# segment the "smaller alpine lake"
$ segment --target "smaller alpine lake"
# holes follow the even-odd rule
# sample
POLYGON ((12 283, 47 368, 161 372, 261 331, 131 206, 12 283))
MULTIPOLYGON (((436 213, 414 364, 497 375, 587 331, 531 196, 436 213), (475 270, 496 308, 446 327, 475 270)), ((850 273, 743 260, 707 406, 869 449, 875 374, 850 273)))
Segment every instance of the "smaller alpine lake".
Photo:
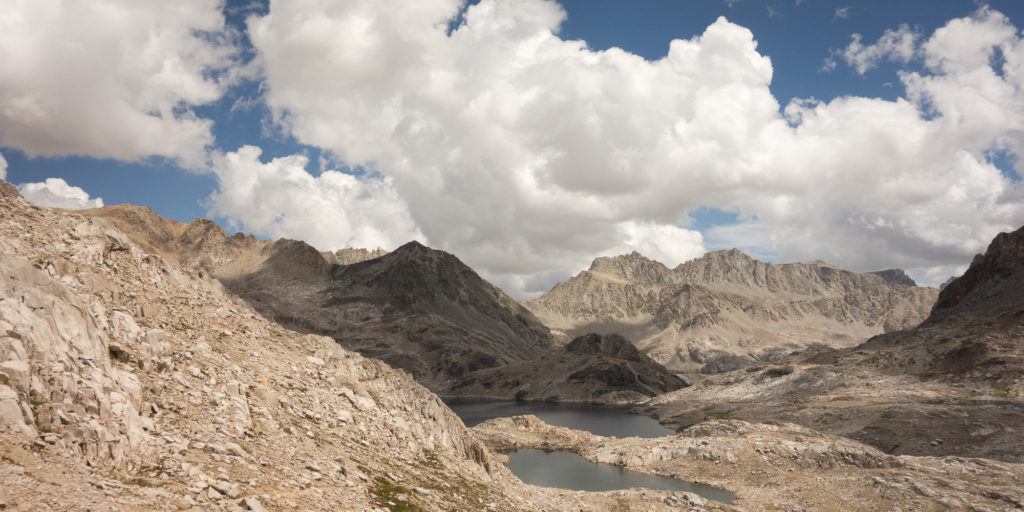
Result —
POLYGON ((620 467, 592 462, 568 452, 555 451, 549 452, 531 449, 514 452, 509 455, 508 467, 522 482, 534 485, 584 491, 604 491, 637 488, 691 492, 711 500, 729 503, 735 499, 735 495, 726 490, 707 485, 654 475, 650 475, 628 470, 620 467))

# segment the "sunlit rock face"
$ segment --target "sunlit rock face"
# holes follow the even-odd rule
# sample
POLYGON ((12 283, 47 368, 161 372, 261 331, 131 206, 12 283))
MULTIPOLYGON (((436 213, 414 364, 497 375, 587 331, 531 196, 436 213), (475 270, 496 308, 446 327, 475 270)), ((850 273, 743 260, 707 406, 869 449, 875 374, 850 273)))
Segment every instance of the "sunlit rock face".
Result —
POLYGON ((844 271, 825 263, 772 264, 759 261, 735 250, 711 252, 671 269, 636 252, 612 258, 597 258, 589 268, 538 298, 523 304, 555 331, 572 337, 586 332, 619 333, 631 338, 647 355, 674 371, 711 374, 772 360, 799 349, 820 343, 832 347, 850 347, 876 334, 913 327, 925 319, 938 292, 934 288, 918 287, 900 278, 901 270, 869 274, 844 271))

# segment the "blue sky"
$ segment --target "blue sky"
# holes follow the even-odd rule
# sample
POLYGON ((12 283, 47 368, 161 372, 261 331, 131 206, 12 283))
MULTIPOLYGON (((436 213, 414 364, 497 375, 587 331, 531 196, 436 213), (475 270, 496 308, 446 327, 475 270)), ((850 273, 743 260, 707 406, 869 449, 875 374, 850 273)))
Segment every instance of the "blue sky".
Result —
MULTIPOLYGON (((781 260, 823 259, 853 269, 905 266, 926 281, 940 281, 963 266, 997 232, 1024 222, 1016 160, 1022 130, 1006 119, 962 117, 974 87, 967 69, 940 66, 957 45, 928 45, 948 24, 952 40, 1009 27, 1004 39, 982 44, 975 53, 994 48, 991 78, 1015 93, 992 92, 991 110, 1014 112, 1021 100, 1001 55, 1019 43, 1024 5, 1016 1, 736 0, 562 1, 563 21, 550 2, 443 2, 408 18, 363 7, 335 16, 312 1, 298 5, 190 0, 194 11, 176 22, 202 32, 173 32, 163 62, 186 62, 176 81, 148 81, 159 67, 139 66, 135 76, 116 76, 136 90, 99 93, 103 70, 47 72, 46 66, 60 61, 58 42, 29 43, 28 29, 0 36, 0 51, 40 55, 37 65, 0 71, 25 80, 0 81, 0 97, 32 96, 26 91, 52 90, 70 110, 117 100, 167 124, 209 121, 208 139, 189 131, 179 145, 120 133, 131 149, 103 140, 108 124, 69 116, 41 126, 18 112, 0 120, 0 153, 7 162, 6 179, 18 185, 58 178, 107 204, 134 203, 185 223, 200 216, 262 236, 304 238, 325 250, 353 244, 393 246, 410 236, 458 254, 501 285, 524 297, 575 271, 596 255, 635 249, 674 264, 710 249, 738 246, 759 257, 781 260), (465 106, 503 95, 505 105, 526 97, 550 98, 550 119, 528 105, 509 114, 502 105, 488 107, 502 130, 483 138, 490 124, 465 106), (687 147, 633 141, 615 125, 636 120, 640 128, 668 123, 651 134, 670 133, 673 115, 688 122, 674 128, 687 147), (673 40, 690 41, 706 55, 705 69, 658 69, 673 40), (947 155, 894 141, 891 133, 926 133, 954 145, 947 155), (365 37, 377 46, 364 54, 332 56, 364 43, 346 29, 369 16, 375 23, 365 37), (539 48, 522 34, 503 31, 503 20, 518 20, 526 34, 560 26, 539 48), (951 202, 969 216, 944 235, 933 226, 951 224, 938 209, 951 202), (321 19, 334 24, 320 39, 288 23, 321 19), (441 78, 454 93, 440 92, 424 99, 415 82, 441 78), (454 32, 443 39, 415 17, 448 20, 454 32), (738 159, 709 163, 692 156, 708 148, 738 159), (880 196, 854 200, 861 176, 880 196), (520 74, 494 67, 494 55, 526 70, 520 74), (647 60, 646 65, 603 51, 615 47, 647 60), (597 132, 580 134, 572 120, 594 121, 597 132), (67 82, 82 81, 81 92, 51 82, 55 73, 67 82), (379 111, 406 121, 381 128, 379 111), (248 37, 255 19, 263 25, 257 46, 248 37), (615 79, 633 84, 630 94, 616 95, 615 79), (603 92, 575 101, 572 93, 598 87, 603 92), (749 140, 732 140, 727 129, 750 133, 749 140), (290 30, 308 38, 301 46, 286 37, 290 30), (735 122, 728 129, 714 125, 718 115, 735 122), (821 179, 825 193, 800 185, 821 179), (678 100, 661 111, 648 103, 678 100), (460 32, 476 42, 460 48, 460 32), (571 50, 570 40, 586 41, 583 49, 571 50), (714 94, 735 87, 735 99, 714 94), (438 61, 436 72, 416 65, 438 61), (743 43, 748 29, 757 49, 743 43), (139 96, 156 102, 139 107, 139 96)), ((63 30, 60 36, 101 58, 110 47, 84 31, 63 30)), ((49 24, 89 23, 89 13, 62 13, 52 4, 49 24)), ((147 16, 137 8, 139 31, 169 15, 147 16)), ((0 13, 0 26, 16 17, 0 13)))

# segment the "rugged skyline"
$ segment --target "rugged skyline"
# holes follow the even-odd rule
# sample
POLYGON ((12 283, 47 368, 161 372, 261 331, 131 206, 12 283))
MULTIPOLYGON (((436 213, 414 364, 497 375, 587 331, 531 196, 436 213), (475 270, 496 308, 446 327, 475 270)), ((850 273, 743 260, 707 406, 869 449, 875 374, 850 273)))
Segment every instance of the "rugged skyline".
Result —
POLYGON ((195 0, 170 4, 118 2, 63 5, 47 2, 8 2, 0 17, 0 176, 16 182, 25 196, 42 204, 79 208, 130 201, 186 222, 201 214, 258 236, 300 238, 325 251, 350 246, 393 249, 412 238, 455 254, 517 298, 535 295, 586 266, 593 257, 637 250, 672 267, 709 249, 740 247, 753 255, 781 262, 819 259, 860 272, 902 266, 923 283, 935 283, 960 272, 996 233, 1024 225, 1024 189, 1021 185, 1024 49, 1021 39, 1022 7, 1012 1, 918 3, 818 1, 755 2, 751 1, 651 2, 630 9, 591 2, 441 0, 415 3, 374 1, 253 3, 195 0))

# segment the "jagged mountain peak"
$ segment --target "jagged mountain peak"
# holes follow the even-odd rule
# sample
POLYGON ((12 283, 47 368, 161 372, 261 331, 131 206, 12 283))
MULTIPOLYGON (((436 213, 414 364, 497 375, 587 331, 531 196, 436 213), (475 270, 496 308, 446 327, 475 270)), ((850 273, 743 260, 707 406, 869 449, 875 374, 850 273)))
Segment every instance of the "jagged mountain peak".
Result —
POLYGON ((1004 305, 1020 304, 1024 297, 1024 227, 1010 233, 1001 233, 994 238, 984 254, 976 255, 967 271, 961 276, 948 283, 941 291, 933 309, 933 317, 942 315, 944 311, 961 306, 974 306, 981 304, 987 309, 992 310, 1004 305))
POLYGON ((438 250, 430 248, 420 242, 416 240, 412 240, 407 242, 399 247, 393 252, 398 253, 420 251, 438 251, 438 250))
POLYGON ((902 269, 888 269, 884 270, 869 272, 874 275, 877 275, 887 282, 894 284, 898 284, 908 286, 917 286, 916 281, 912 278, 902 269))
POLYGON ((431 310, 437 306, 436 301, 443 300, 464 304, 496 300, 503 304, 516 304, 513 300, 482 278, 470 267, 450 253, 428 247, 417 241, 412 241, 383 256, 343 267, 334 272, 339 285, 331 287, 333 292, 349 296, 356 294, 365 294, 376 299, 406 306, 421 307, 431 310))
MULTIPOLYGON (((846 271, 823 262, 778 264, 760 261, 737 249, 712 251, 671 269, 638 253, 597 259, 591 269, 555 286, 546 295, 523 303, 539 318, 568 338, 589 332, 621 332, 637 340, 637 346, 654 359, 677 371, 716 371, 817 342, 846 347, 878 333, 911 327, 923 321, 938 291, 932 289, 891 283, 883 276, 846 271)), ((890 278, 895 279, 905 274, 892 272, 890 278)))
POLYGON ((619 279, 631 281, 662 282, 669 271, 668 267, 661 263, 645 256, 636 251, 632 251, 631 253, 609 257, 599 257, 593 260, 588 272, 612 276, 619 279))

